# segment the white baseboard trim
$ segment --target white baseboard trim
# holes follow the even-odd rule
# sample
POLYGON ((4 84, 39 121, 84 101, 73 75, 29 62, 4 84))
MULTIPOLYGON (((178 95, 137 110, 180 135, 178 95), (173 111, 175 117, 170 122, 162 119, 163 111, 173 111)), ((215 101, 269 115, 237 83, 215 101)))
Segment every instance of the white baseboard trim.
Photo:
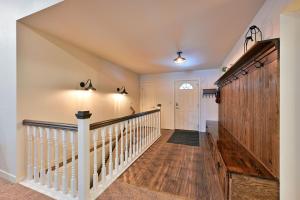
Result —
POLYGON ((41 185, 40 183, 36 183, 32 180, 25 180, 21 182, 20 183, 20 184, 26 187, 36 191, 52 198, 58 200, 78 200, 78 197, 73 197, 69 194, 63 194, 63 192, 61 191, 57 191, 53 188, 49 188, 45 185, 41 185))
POLYGON ((16 182, 16 176, 5 171, 0 169, 0 178, 2 178, 14 183, 16 182))

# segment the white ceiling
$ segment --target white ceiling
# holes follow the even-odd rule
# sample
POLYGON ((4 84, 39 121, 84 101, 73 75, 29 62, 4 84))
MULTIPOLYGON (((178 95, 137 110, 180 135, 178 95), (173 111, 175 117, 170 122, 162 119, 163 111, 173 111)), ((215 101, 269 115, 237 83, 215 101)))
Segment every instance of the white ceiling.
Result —
POLYGON ((55 36, 91 52, 114 63, 121 65, 139 74, 155 73, 210 68, 215 68, 221 65, 224 58, 247 27, 265 0, 66 0, 61 3, 23 19, 24 23, 55 36), (177 50, 183 50, 183 56, 187 58, 187 62, 179 66, 173 63, 177 50))

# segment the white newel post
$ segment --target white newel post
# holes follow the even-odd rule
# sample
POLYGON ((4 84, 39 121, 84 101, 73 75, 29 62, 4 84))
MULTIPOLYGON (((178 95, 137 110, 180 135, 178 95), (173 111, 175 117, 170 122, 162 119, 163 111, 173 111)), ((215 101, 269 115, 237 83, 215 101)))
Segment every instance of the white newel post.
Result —
POLYGON ((158 134, 160 137, 161 133, 161 104, 158 104, 157 106, 159 110, 158 119, 158 134))
POLYGON ((79 111, 76 115, 78 123, 78 194, 79 200, 89 200, 90 198, 90 145, 90 136, 89 132, 90 128, 90 121, 91 113, 88 111, 79 111))

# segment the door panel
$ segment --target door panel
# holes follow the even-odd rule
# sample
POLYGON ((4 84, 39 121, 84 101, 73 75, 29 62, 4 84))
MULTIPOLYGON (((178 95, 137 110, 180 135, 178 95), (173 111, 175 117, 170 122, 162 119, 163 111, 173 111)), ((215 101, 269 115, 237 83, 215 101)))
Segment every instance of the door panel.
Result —
POLYGON ((157 97, 156 93, 155 84, 153 83, 143 83, 143 85, 141 87, 141 98, 142 96, 141 109, 143 111, 147 111, 155 109, 157 104, 157 97))
POLYGON ((190 80, 186 81, 176 81, 175 84, 175 129, 194 130, 198 130, 199 118, 199 86, 198 81, 194 80, 190 80))

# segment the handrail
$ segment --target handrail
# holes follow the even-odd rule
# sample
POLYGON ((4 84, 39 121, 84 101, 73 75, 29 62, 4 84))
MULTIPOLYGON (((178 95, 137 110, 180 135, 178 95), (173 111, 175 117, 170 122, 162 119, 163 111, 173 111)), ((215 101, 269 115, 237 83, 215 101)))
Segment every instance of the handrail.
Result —
POLYGON ((42 127, 47 128, 60 129, 64 130, 77 131, 78 129, 77 125, 75 124, 62 123, 54 122, 41 121, 33 120, 29 120, 25 119, 24 121, 23 119, 23 125, 32 126, 42 127))
POLYGON ((160 110, 161 109, 157 109, 148 111, 144 112, 138 113, 135 114, 122 117, 108 120, 103 121, 90 124, 90 130, 92 130, 103 127, 107 126, 124 121, 139 117, 144 116, 148 114, 155 113, 155 112, 159 112, 160 110))
MULTIPOLYGON (((78 130, 78 126, 75 124, 61 123, 53 122, 41 121, 33 120, 29 120, 25 119, 24 121, 23 119, 23 125, 32 126, 42 127, 47 128, 60 129, 65 130, 76 131, 78 130)), ((97 122, 90 124, 90 130, 92 130, 117 123, 139 117, 149 114, 153 113, 158 112, 161 110, 159 109, 154 109, 156 110, 152 110, 144 112, 138 113, 131 115, 126 116, 118 118, 97 122)))

